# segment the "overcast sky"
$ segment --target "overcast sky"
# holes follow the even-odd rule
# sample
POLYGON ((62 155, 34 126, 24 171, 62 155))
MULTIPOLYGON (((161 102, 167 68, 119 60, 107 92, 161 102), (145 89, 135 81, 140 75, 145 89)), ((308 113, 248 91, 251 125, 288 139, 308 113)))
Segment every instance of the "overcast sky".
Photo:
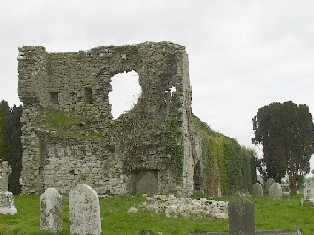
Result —
POLYGON ((237 139, 242 145, 251 145, 251 139, 253 135, 251 119, 256 113, 258 108, 271 102, 291 100, 296 103, 307 103, 314 114, 314 0, 308 0, 188 0, 128 0, 76 1, 29 0, 25 1, 9 0, 1 0, 0 29, 1 44, 0 63, 0 99, 8 100, 10 104, 19 103, 17 92, 17 47, 25 45, 41 45, 46 47, 48 51, 72 51, 83 50, 102 45, 119 45, 149 41, 171 41, 186 46, 190 63, 190 77, 193 90, 193 112, 214 129, 237 139))

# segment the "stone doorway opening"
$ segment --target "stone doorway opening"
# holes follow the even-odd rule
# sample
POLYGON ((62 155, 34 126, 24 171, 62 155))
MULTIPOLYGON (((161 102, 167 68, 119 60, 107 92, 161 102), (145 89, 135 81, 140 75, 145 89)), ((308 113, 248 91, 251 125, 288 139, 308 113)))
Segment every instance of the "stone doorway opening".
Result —
POLYGON ((199 191, 197 192, 201 191, 202 185, 201 168, 200 161, 198 160, 194 167, 194 173, 193 177, 194 185, 194 191, 199 191))
POLYGON ((154 193, 158 192, 158 171, 156 170, 137 170, 132 173, 131 186, 131 191, 134 193, 154 193))

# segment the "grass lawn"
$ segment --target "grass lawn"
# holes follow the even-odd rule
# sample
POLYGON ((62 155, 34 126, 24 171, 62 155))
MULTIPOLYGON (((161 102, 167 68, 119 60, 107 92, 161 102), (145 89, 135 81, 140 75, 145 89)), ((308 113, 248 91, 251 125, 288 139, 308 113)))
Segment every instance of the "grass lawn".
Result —
MULTIPOLYGON (((131 206, 136 206, 144 200, 140 194, 135 196, 118 196, 109 198, 101 199, 101 212, 103 235, 136 235, 145 230, 151 230, 155 232, 162 232, 163 235, 173 234, 186 235, 193 230, 204 231, 227 231, 228 227, 227 220, 187 218, 167 218, 163 215, 159 215, 143 212, 139 212, 136 214, 128 214, 127 211, 131 206)), ((256 204, 256 224, 257 230, 272 230, 276 229, 287 230, 295 230, 296 226, 301 227, 305 235, 314 235, 314 207, 306 206, 300 207, 299 202, 299 198, 295 197, 281 200, 273 200, 266 198, 255 200, 256 204)), ((39 230, 39 197, 33 196, 28 197, 19 195, 16 199, 16 206, 19 212, 14 216, 0 216, 0 235, 20 235, 24 234, 35 235, 44 235, 39 230)), ((68 206, 65 201, 64 222, 64 232, 61 234, 69 234, 69 229, 68 206)))

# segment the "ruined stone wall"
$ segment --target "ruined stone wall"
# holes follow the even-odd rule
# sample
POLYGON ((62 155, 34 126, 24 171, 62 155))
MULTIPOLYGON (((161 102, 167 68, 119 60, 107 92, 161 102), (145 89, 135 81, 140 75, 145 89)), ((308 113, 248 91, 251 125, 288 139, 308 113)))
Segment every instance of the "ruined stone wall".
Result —
POLYGON ((137 178, 156 175, 157 188, 158 192, 181 191, 189 195, 193 190, 193 168, 191 124, 191 90, 188 71, 188 59, 184 47, 168 42, 148 42, 135 45, 99 47, 86 51, 63 53, 47 53, 44 47, 19 47, 18 65, 19 79, 19 96, 23 104, 22 124, 23 164, 22 176, 23 193, 38 193, 51 186, 57 187, 61 192, 68 192, 76 183, 88 183, 101 194, 107 192, 118 194, 135 191, 139 188, 146 188, 145 183, 137 178), (111 89, 111 77, 118 73, 131 71, 135 70, 139 75, 139 83, 142 89, 142 93, 133 109, 113 121, 108 96, 111 89), (176 92, 170 92, 170 87, 175 87, 176 92), (136 187, 137 180, 144 184, 136 187))

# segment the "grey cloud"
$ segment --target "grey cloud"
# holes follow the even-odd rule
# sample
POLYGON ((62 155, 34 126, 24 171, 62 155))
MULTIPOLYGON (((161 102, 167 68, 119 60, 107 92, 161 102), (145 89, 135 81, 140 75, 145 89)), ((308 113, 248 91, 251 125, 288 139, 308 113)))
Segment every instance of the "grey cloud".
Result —
POLYGON ((84 1, 30 0, 26 1, 8 0, 1 5, 0 28, 2 48, 0 56, 1 67, 0 72, 0 95, 11 103, 18 103, 17 92, 17 47, 24 45, 44 45, 50 51, 69 51, 85 49, 100 45, 136 43, 148 40, 154 41, 169 40, 185 45, 189 54, 191 83, 193 88, 193 112, 207 122, 211 127, 237 139, 243 144, 249 145, 252 137, 251 117, 256 113, 258 108, 274 101, 292 100, 297 103, 307 103, 313 114, 314 86, 314 17, 312 12, 314 5, 312 0, 295 1, 291 0, 242 0, 238 1, 226 0, 201 1, 185 0, 140 0, 126 1, 116 0, 96 1, 84 1))

